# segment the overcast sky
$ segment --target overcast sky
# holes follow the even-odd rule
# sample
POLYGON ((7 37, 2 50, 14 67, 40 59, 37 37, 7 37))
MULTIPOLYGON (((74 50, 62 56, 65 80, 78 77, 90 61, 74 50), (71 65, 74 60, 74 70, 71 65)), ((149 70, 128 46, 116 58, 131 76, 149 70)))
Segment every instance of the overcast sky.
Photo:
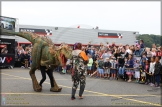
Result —
POLYGON ((127 2, 129 1, 121 2, 117 2, 104 1, 100 2, 95 1, 89 2, 80 1, 76 2, 71 1, 67 2, 57 2, 59 1, 44 2, 3 2, 5 1, 1 2, 2 7, 1 8, 2 16, 6 16, 16 18, 20 19, 19 20, 19 24, 32 25, 48 26, 63 27, 77 27, 79 24, 81 28, 87 28, 91 29, 94 27, 98 26, 100 28, 98 29, 114 30, 135 31, 139 31, 140 34, 156 34, 160 35, 161 33, 161 10, 161 6, 160 2, 127 2))

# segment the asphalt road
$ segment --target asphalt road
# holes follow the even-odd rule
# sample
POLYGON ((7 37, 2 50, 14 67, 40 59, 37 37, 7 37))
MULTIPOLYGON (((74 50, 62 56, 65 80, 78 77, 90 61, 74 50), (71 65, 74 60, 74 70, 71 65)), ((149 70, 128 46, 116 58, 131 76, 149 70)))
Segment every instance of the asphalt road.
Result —
MULTIPOLYGON (((46 80, 43 84, 43 87, 42 92, 35 92, 32 87, 32 83, 31 79, 29 75, 29 69, 15 68, 13 69, 1 69, 1 93, 2 107, 3 105, 12 106, 161 106, 161 90, 160 88, 150 87, 150 86, 133 82, 129 83, 121 80, 117 81, 118 80, 107 80, 103 79, 91 78, 87 77, 86 82, 86 86, 85 91, 83 95, 85 99, 78 99, 78 93, 79 91, 77 89, 76 95, 77 99, 75 100, 71 100, 71 88, 72 84, 71 77, 69 74, 60 74, 56 72, 54 72, 54 76, 59 86, 63 88, 61 92, 50 92, 50 82, 48 77, 48 75, 46 80)), ((40 81, 41 77, 41 74, 39 70, 36 71, 37 80, 40 81)))

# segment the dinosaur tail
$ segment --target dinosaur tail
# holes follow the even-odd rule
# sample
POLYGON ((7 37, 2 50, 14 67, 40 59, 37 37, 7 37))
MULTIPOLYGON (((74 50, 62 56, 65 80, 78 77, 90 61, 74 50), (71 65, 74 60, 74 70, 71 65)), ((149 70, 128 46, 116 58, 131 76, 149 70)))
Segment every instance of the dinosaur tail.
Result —
POLYGON ((1 29, 0 34, 1 35, 14 36, 15 35, 26 39, 32 43, 33 45, 34 43, 34 39, 32 35, 33 34, 27 33, 17 32, 4 29, 1 29))

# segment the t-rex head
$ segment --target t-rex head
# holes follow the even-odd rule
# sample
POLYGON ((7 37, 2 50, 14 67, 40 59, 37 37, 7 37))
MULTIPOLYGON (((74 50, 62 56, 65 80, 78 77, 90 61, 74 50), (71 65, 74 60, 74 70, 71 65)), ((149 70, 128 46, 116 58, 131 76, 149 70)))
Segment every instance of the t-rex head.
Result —
POLYGON ((66 65, 67 59, 71 59, 72 57, 72 49, 66 44, 61 44, 57 50, 56 50, 58 55, 57 55, 61 65, 64 66, 66 65))

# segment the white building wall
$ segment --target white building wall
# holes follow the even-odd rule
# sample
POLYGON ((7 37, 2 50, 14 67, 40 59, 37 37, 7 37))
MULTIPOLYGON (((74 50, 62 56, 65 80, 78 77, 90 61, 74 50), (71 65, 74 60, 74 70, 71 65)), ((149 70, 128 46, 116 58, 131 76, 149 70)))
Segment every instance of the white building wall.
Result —
MULTIPOLYGON (((88 29, 76 28, 72 28, 58 27, 57 31, 55 28, 56 27, 39 26, 23 25, 19 25, 19 28, 25 28, 42 29, 52 29, 52 36, 48 36, 53 40, 54 43, 59 43, 64 42, 70 44, 74 44, 76 42, 81 42, 82 44, 86 44, 90 41, 92 41, 92 44, 100 44, 100 42, 104 43, 109 42, 109 43, 116 42, 114 43, 118 44, 122 43, 123 45, 128 44, 132 45, 135 44, 136 36, 137 35, 133 33, 137 31, 125 31, 109 30, 93 29, 88 29), (124 36, 121 39, 117 38, 98 38, 98 32, 111 33, 120 33, 124 36)), ((19 37, 18 40, 18 42, 28 42, 28 41, 24 39, 19 37)))

